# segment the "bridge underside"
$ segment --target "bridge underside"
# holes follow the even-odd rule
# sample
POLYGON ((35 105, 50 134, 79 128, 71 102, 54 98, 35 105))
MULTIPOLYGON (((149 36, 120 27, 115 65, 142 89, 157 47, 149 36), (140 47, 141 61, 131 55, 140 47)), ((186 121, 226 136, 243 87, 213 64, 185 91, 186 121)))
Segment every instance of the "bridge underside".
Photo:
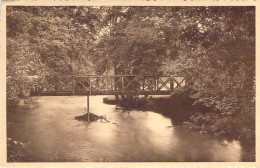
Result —
POLYGON ((38 96, 71 96, 76 95, 80 96, 93 95, 171 95, 171 92, 167 91, 161 91, 157 92, 149 91, 151 92, 144 91, 140 92, 132 91, 127 91, 123 93, 121 92, 108 92, 98 91, 94 91, 90 93, 76 92, 75 93, 69 92, 56 92, 58 93, 52 92, 43 92, 38 96))
POLYGON ((40 88, 36 86, 32 89, 33 95, 40 96, 56 96, 89 95, 170 95, 173 91, 178 89, 185 85, 185 77, 160 76, 137 76, 115 75, 101 75, 99 76, 56 76, 48 77, 45 82, 46 84, 45 86, 40 88))

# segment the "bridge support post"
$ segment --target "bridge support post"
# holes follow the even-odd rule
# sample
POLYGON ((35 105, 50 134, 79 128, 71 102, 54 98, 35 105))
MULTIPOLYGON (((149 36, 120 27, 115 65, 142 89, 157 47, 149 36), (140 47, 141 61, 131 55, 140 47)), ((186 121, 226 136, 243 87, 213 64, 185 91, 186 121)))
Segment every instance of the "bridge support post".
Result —
POLYGON ((88 119, 88 124, 90 120, 89 115, 89 95, 87 95, 87 107, 88 119))

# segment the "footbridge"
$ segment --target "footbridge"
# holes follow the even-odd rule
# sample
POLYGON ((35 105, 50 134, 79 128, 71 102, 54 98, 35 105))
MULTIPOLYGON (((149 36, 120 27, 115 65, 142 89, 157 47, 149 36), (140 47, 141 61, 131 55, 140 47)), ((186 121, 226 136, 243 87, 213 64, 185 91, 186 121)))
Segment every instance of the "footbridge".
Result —
POLYGON ((182 87, 186 84, 186 78, 182 76, 141 76, 119 75, 89 75, 85 76, 81 75, 78 76, 72 75, 68 76, 51 76, 47 77, 45 81, 46 85, 40 89, 35 86, 32 90, 33 94, 39 96, 61 96, 84 95, 170 95, 173 91, 178 89, 182 87))

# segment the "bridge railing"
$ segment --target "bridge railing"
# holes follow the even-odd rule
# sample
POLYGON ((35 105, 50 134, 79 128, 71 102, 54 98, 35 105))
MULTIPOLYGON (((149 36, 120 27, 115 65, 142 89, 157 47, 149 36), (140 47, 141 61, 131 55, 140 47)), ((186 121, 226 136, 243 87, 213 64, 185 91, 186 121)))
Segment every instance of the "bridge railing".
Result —
POLYGON ((186 81, 186 78, 182 76, 145 76, 111 75, 90 75, 88 76, 50 76, 46 78, 46 86, 42 90, 41 95, 104 95, 127 94, 137 94, 142 95, 151 94, 155 95, 164 94, 169 94, 175 90, 185 85, 186 81))

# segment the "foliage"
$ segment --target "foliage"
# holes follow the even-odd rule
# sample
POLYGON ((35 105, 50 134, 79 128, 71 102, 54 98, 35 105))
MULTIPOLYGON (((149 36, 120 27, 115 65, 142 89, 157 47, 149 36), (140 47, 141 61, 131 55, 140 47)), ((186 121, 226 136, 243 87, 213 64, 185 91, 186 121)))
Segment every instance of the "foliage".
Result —
POLYGON ((14 140, 10 138, 7 138, 7 146, 8 150, 7 150, 8 152, 7 157, 8 155, 7 160, 9 162, 18 162, 22 161, 23 156, 24 158, 24 153, 27 148, 27 147, 29 143, 25 143, 14 140))
POLYGON ((44 85, 44 78, 48 75, 92 73, 92 65, 87 54, 88 48, 94 39, 94 35, 92 30, 98 22, 96 9, 76 7, 7 7, 7 89, 7 93, 8 103, 13 102, 17 102, 18 98, 26 97, 30 95, 30 88, 35 85, 40 86, 44 85), (83 17, 87 14, 93 17, 83 17))
MULTIPOLYGON (((99 73, 109 72, 113 70, 115 74, 133 74, 137 75, 144 74, 159 74, 158 68, 161 64, 161 60, 166 57, 164 54, 166 50, 165 46, 166 46, 164 39, 160 37, 160 32, 156 29, 154 29, 154 21, 143 14, 142 8, 134 7, 128 7, 126 8, 120 8, 120 13, 111 17, 110 16, 108 11, 109 24, 102 29, 109 29, 100 35, 94 50, 93 51, 94 61, 98 66, 96 70, 99 73)), ((112 6, 110 10, 115 10, 112 6)))

